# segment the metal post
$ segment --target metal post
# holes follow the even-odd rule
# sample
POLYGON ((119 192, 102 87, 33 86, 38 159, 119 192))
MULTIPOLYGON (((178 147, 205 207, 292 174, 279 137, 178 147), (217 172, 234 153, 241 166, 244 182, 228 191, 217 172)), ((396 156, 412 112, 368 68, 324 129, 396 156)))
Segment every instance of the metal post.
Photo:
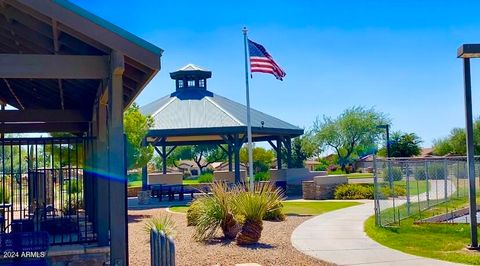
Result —
POLYGON ((248 148, 248 163, 250 186, 250 188, 253 192, 254 186, 253 163, 252 138, 251 122, 250 111, 249 87, 249 77, 248 72, 249 74, 248 59, 248 41, 247 34, 248 30, 245 26, 242 31, 244 36, 245 59, 245 69, 246 89, 246 93, 247 115, 247 126, 248 148))
POLYGON ((406 172, 406 185, 407 199, 406 197, 407 203, 406 201, 407 209, 407 216, 410 216, 411 199, 410 196, 410 169, 409 164, 410 163, 406 162, 406 168, 405 166, 406 172))
POLYGON ((374 203, 375 217, 375 221, 377 226, 381 226, 380 208, 378 194, 378 183, 377 172, 376 161, 376 157, 377 156, 373 155, 373 164, 374 184, 374 203))
POLYGON ((279 136, 276 141, 276 146, 277 164, 277 168, 278 170, 282 169, 282 142, 279 136))
MULTIPOLYGON (((148 170, 147 165, 146 165, 142 167, 142 191, 146 191, 148 188, 148 170)), ((145 137, 142 142, 142 147, 146 147, 147 145, 147 141, 145 137)))
POLYGON ((476 197, 475 174, 473 132, 472 104, 471 86, 470 65, 470 58, 463 58, 464 66, 464 91, 465 109, 466 131, 467 160, 468 167, 467 171, 469 182, 469 201, 470 221, 470 225, 471 241, 470 248, 474 249, 478 249, 477 227, 477 223, 476 214, 477 210, 476 205, 476 197))
POLYGON ((390 147, 389 132, 389 124, 387 124, 386 127, 386 132, 387 144, 386 149, 387 147, 387 157, 390 157, 390 147))

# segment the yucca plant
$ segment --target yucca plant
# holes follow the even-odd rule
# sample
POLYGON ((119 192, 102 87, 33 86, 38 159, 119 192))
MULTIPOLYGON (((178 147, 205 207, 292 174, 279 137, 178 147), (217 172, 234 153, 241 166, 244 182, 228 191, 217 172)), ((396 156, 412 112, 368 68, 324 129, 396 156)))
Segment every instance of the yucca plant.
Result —
POLYGON ((144 228, 145 232, 149 233, 150 234, 151 229, 155 229, 158 231, 163 231, 167 237, 168 236, 175 237, 176 232, 176 228, 175 224, 170 215, 159 215, 148 219, 145 223, 144 228))
POLYGON ((245 191, 236 195, 233 201, 236 211, 240 214, 244 216, 245 220, 241 230, 238 234, 236 240, 238 245, 246 245, 256 243, 259 241, 263 227, 263 219, 268 211, 274 211, 282 206, 278 204, 283 198, 283 194, 280 189, 276 189, 269 183, 265 184, 256 184, 254 191, 245 191))
POLYGON ((194 236, 197 240, 204 240, 213 237, 219 227, 227 239, 234 239, 240 230, 240 225, 235 217, 232 202, 238 192, 237 190, 229 190, 226 184, 218 182, 214 182, 211 186, 212 195, 205 195, 195 208, 198 208, 198 216, 196 219, 196 230, 194 236))

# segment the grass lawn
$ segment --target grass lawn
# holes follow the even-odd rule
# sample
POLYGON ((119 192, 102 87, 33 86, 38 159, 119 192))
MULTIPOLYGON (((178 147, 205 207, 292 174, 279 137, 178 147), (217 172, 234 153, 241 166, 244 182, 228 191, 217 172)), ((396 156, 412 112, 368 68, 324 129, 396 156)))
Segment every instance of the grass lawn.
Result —
POLYGON ((197 179, 193 179, 189 180, 183 180, 183 184, 186 185, 192 185, 199 184, 199 180, 197 179))
MULTIPOLYGON (((418 181, 414 180, 409 182, 410 195, 415 195, 420 194, 426 192, 427 188, 427 182, 424 180, 422 180, 418 181)), ((407 185, 407 184, 405 180, 400 180, 402 181, 394 181, 394 184, 397 185, 402 186, 406 191, 407 185)))
MULTIPOLYGON (((323 201, 311 202, 293 202, 287 201, 283 203, 284 207, 284 211, 286 214, 301 215, 318 215, 327 212, 332 211, 343 208, 354 206, 361 204, 357 202, 327 202, 323 201)), ((174 206, 169 209, 175 212, 186 213, 188 206, 174 206)))
MULTIPOLYGON (((132 181, 128 182, 128 187, 141 187, 142 185, 142 181, 140 180, 138 181, 132 181)), ((192 185, 199 184, 199 182, 196 178, 195 180, 183 180, 183 184, 186 185, 192 185)))
MULTIPOLYGON (((414 224, 414 220, 421 217, 415 216, 402 220, 400 226, 392 227, 375 227, 374 215, 365 222, 365 230, 368 236, 385 246, 415 255, 462 263, 480 265, 480 252, 466 251, 465 246, 470 242, 469 229, 469 224, 414 224)), ((445 211, 446 204, 440 204, 422 213, 423 218, 445 211)), ((449 208, 458 209, 468 204, 466 198, 454 199, 447 203, 449 208)), ((477 195, 477 200, 480 199, 477 195)))
POLYGON ((373 178, 373 173, 351 173, 346 175, 348 179, 358 179, 373 178))
POLYGON ((288 214, 299 215, 317 215, 328 212, 343 208, 354 206, 361 204, 357 202, 339 202, 317 201, 311 201, 297 202, 287 201, 283 203, 284 209, 284 213, 288 214))
POLYGON ((128 187, 141 187, 142 185, 142 181, 140 180, 138 181, 132 181, 128 182, 128 187))

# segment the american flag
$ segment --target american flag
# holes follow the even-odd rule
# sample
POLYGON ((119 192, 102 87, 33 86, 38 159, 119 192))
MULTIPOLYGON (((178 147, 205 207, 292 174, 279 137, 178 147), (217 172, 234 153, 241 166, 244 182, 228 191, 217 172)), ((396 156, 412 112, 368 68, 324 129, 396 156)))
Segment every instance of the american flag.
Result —
POLYGON ((274 60, 271 56, 266 50, 263 46, 248 39, 249 52, 250 58, 250 68, 251 72, 257 72, 273 74, 277 79, 281 80, 285 77, 286 73, 282 69, 274 60))

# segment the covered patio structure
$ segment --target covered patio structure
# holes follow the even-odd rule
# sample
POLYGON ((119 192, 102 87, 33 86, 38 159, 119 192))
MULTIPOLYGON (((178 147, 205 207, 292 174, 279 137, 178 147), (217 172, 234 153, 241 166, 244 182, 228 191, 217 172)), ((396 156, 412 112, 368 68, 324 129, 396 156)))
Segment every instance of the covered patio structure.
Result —
POLYGON ((161 49, 143 40, 67 1, 61 0, 0 0, 0 102, 2 106, 0 113, 0 191, 0 230, 3 235, 39 231, 48 233, 50 250, 48 256, 49 263, 67 263, 97 265, 128 265, 128 258, 125 144, 123 125, 123 112, 160 69, 161 49), (21 133, 57 133, 49 137, 32 136, 26 137, 21 133), (62 252, 55 252, 55 246, 62 246, 62 252), (69 253, 68 246, 78 248, 69 253))
MULTIPOLYGON (((212 72, 190 64, 174 72, 170 73, 170 77, 175 80, 176 88, 175 92, 159 99, 141 108, 142 113, 153 116, 154 125, 149 131, 145 140, 145 145, 152 144, 162 158, 163 164, 162 174, 167 174, 167 158, 176 147, 184 145, 195 145, 208 144, 219 145, 228 156, 228 166, 229 172, 234 172, 236 182, 240 182, 240 149, 246 141, 247 133, 246 117, 247 113, 246 106, 211 92, 207 88, 207 80, 212 77, 212 72)), ((275 150, 277 155, 277 168, 282 170, 283 164, 282 148, 287 152, 286 159, 286 167, 291 168, 291 139, 303 134, 304 130, 279 119, 256 110, 251 109, 252 123, 252 138, 254 142, 268 141, 275 150)), ((147 169, 144 167, 142 181, 144 190, 147 190, 147 169)))

